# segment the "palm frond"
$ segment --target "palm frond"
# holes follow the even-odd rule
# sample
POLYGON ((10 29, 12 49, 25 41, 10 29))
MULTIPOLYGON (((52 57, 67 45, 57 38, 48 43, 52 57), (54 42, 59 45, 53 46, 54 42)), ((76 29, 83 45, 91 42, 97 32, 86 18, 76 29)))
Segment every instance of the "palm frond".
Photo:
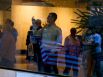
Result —
MULTIPOLYGON (((82 11, 79 9, 78 8, 76 12, 73 12, 77 15, 77 19, 72 19, 72 23, 75 23, 77 27, 75 28, 80 29, 87 29, 87 28, 92 30, 92 28, 99 29, 100 29, 100 32, 102 28, 103 30, 103 8, 101 7, 93 7, 89 9, 88 8, 87 12, 82 11)), ((102 30, 102 32, 103 32, 103 31, 102 30)))

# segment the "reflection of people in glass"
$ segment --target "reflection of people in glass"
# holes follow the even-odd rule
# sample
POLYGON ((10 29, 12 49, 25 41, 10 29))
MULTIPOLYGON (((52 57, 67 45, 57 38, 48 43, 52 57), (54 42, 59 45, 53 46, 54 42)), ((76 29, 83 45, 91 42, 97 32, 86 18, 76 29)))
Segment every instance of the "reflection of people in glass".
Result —
POLYGON ((0 39, 2 36, 2 25, 0 25, 0 39))
POLYGON ((42 71, 42 61, 40 49, 41 37, 41 31, 42 27, 41 24, 41 20, 40 19, 37 19, 36 18, 35 23, 37 27, 37 29, 33 30, 34 33, 33 34, 35 38, 35 42, 36 41, 33 45, 34 50, 34 54, 36 54, 36 56, 35 56, 37 60, 38 67, 38 71, 42 71))
POLYGON ((34 33, 30 30, 32 30, 32 26, 31 26, 29 31, 28 31, 26 40, 27 50, 26 56, 26 60, 30 61, 30 55, 27 53, 29 53, 28 48, 29 50, 30 40, 30 35, 32 35, 34 33))
POLYGON ((66 37, 64 45, 66 52, 65 58, 66 56, 65 60, 66 58, 66 66, 64 72, 64 74, 68 75, 69 73, 67 72, 70 72, 71 67, 73 70, 73 77, 78 77, 78 71, 80 67, 80 61, 79 63, 80 57, 79 59, 80 53, 80 41, 76 34, 76 29, 75 28, 71 28, 70 32, 72 33, 70 35, 66 37))
POLYGON ((84 77, 87 77, 87 69, 89 66, 89 73, 91 73, 90 70, 91 72, 90 68, 91 69, 89 65, 88 67, 88 63, 91 65, 90 63, 92 59, 91 56, 91 52, 90 54, 91 50, 91 40, 92 42, 90 35, 91 37, 91 31, 87 29, 86 32, 86 34, 84 31, 85 34, 82 35, 83 46, 81 47, 83 47, 82 52, 83 50, 82 57, 82 63, 84 75, 84 77))
POLYGON ((15 59, 15 55, 16 47, 15 40, 11 32, 11 31, 10 27, 6 25, 3 30, 2 35, 0 39, 0 66, 8 67, 9 68, 13 68, 14 67, 15 59))
POLYGON ((34 49, 33 51, 34 48, 31 49, 31 47, 33 47, 34 42, 35 44, 35 39, 32 40, 33 37, 34 39, 33 34, 35 29, 36 31, 37 27, 35 23, 35 18, 33 16, 31 20, 32 22, 32 26, 31 24, 30 29, 27 34, 26 42, 27 48, 27 53, 26 58, 29 62, 30 61, 33 59, 34 60, 35 59, 34 54, 34 49), (29 51, 29 49, 30 49, 30 50, 29 51))
POLYGON ((87 75, 88 77, 92 76, 93 72, 94 69, 96 73, 96 75, 97 77, 101 77, 101 72, 100 68, 101 70, 100 65, 100 60, 101 50, 102 52, 101 47, 102 39, 100 34, 99 34, 97 30, 93 30, 91 36, 90 36, 92 41, 91 44, 91 52, 89 53, 88 62, 88 66, 87 75), (95 69, 94 67, 95 65, 95 69))
POLYGON ((31 24, 32 30, 35 30, 37 27, 35 22, 35 18, 33 16, 32 19, 32 26, 31 24))
POLYGON ((30 29, 27 34, 26 45, 27 45, 27 51, 28 49, 31 44, 33 46, 33 50, 31 51, 33 51, 31 55, 30 56, 28 50, 27 52, 27 56, 26 59, 30 61, 30 57, 33 56, 33 60, 36 60, 37 56, 36 56, 38 51, 39 53, 40 51, 40 46, 39 46, 41 38, 41 28, 42 28, 41 24, 41 20, 39 19, 34 19, 34 17, 32 17, 32 26, 31 24, 30 29), (36 54, 36 55, 35 56, 35 54, 36 54))
POLYGON ((57 18, 57 14, 55 13, 49 13, 48 18, 47 16, 47 20, 48 24, 43 28, 42 32, 42 36, 41 49, 42 58, 44 65, 44 71, 50 73, 52 72, 51 67, 53 69, 53 73, 54 72, 57 74, 58 73, 57 66, 52 64, 53 63, 49 63, 47 62, 49 58, 49 55, 47 54, 51 53, 52 54, 56 52, 57 51, 52 49, 54 49, 52 46, 56 47, 54 46, 59 45, 62 43, 62 32, 60 28, 56 26, 55 22, 57 18))
POLYGON ((12 34, 15 39, 16 42, 17 40, 18 32, 17 31, 14 27, 14 23, 11 19, 7 19, 6 24, 6 25, 10 27, 11 31, 12 34))

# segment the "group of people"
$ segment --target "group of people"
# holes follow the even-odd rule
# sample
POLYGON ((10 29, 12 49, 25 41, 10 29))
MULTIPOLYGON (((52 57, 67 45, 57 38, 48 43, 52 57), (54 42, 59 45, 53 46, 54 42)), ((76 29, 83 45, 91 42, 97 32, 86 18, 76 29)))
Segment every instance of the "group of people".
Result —
POLYGON ((7 19, 6 22, 6 24, 5 25, 1 27, 0 32, 0 66, 11 68, 13 68, 16 60, 15 59, 16 46, 16 42, 18 34, 17 30, 14 28, 14 23, 11 19, 7 19))
MULTIPOLYGON (((31 42, 33 47, 34 53, 34 60, 35 58, 35 54, 36 54, 38 66, 38 69, 40 72, 43 66, 45 72, 49 72, 50 74, 51 70, 50 66, 50 65, 47 64, 45 58, 46 57, 48 56, 46 55, 54 49, 49 48, 49 46, 55 46, 56 44, 60 44, 61 46, 62 40, 62 33, 60 28, 56 26, 55 22, 57 18, 57 17, 56 13, 49 13, 48 18, 47 16, 47 21, 48 25, 47 23, 44 27, 41 27, 41 21, 40 19, 36 19, 32 18, 32 26, 30 27, 30 31, 28 31, 28 33, 26 43, 28 49, 28 45, 30 47, 31 42), (43 55, 41 54, 46 53, 43 55)), ((51 66, 52 67, 54 68, 54 72, 55 70, 57 74, 57 68, 55 66, 51 66)), ((28 55, 28 52, 27 55, 27 59, 30 59, 28 55)))
MULTIPOLYGON (((81 61, 80 57, 82 56, 80 55, 88 55, 86 59, 87 63, 86 64, 88 69, 87 70, 85 73, 86 73, 87 77, 91 77, 92 75, 93 69, 91 65, 92 65, 92 62, 94 62, 93 65, 95 65, 96 69, 96 73, 97 77, 100 77, 101 73, 99 67, 100 69, 100 64, 99 55, 100 55, 102 51, 101 46, 102 39, 100 33, 97 32, 99 31, 93 30, 88 30, 88 32, 91 31, 91 33, 85 35, 84 39, 83 41, 83 36, 81 36, 77 35, 77 31, 76 28, 71 28, 70 31, 70 35, 69 35, 65 38, 64 47, 63 47, 65 51, 65 62, 66 66, 63 73, 65 75, 69 75, 70 70, 72 67, 73 71, 73 77, 78 77, 78 72, 80 68, 81 61), (81 54, 85 52, 87 53, 83 54, 81 54), (92 61, 90 61, 92 56, 92 61)), ((34 54, 37 54, 36 56, 38 60, 37 61, 38 65, 38 69, 40 72, 42 67, 44 71, 45 72, 49 73, 54 72, 55 74, 59 74, 58 73, 57 65, 49 64, 48 65, 49 54, 57 54, 58 50, 55 48, 57 48, 62 45, 62 31, 55 23, 55 22, 57 19, 57 14, 53 12, 50 12, 47 18, 47 23, 43 28, 41 25, 41 20, 39 19, 32 18, 32 26, 30 27, 30 31, 28 31, 27 40, 26 39, 27 50, 29 45, 30 47, 32 42, 33 50, 34 54)), ((29 59, 28 52, 27 54, 27 59, 29 59)), ((34 56, 35 59, 35 55, 34 56)), ((84 60, 83 58, 82 60, 84 60)))
MULTIPOLYGON (((92 77, 94 68, 95 68, 96 75, 97 77, 101 77, 100 57, 102 52, 102 48, 101 46, 102 42, 102 38, 101 35, 97 29, 95 29, 87 30, 86 34, 81 36, 77 35, 77 31, 76 28, 71 28, 70 31, 70 35, 69 35, 65 38, 64 45, 63 47, 62 44, 62 32, 61 28, 58 27, 55 22, 57 19, 57 14, 53 12, 50 12, 47 18, 47 23, 43 28, 41 25, 41 20, 39 19, 34 19, 36 18, 32 17, 32 24, 30 27, 30 29, 27 34, 26 44, 27 46, 27 54, 26 59, 30 61, 31 59, 35 60, 35 58, 36 58, 38 65, 38 71, 43 71, 47 73, 51 73, 53 72, 56 74, 60 73, 59 72, 57 66, 57 64, 48 63, 50 56, 49 56, 50 54, 58 54, 58 52, 63 52, 58 48, 63 48, 65 53, 66 54, 62 54, 65 55, 65 68, 63 72, 64 75, 69 75, 70 70, 72 69, 73 71, 73 77, 78 77, 78 72, 80 68, 81 62, 81 56, 84 68, 85 66, 87 67, 83 69, 86 71, 84 72, 86 77, 92 77), (31 57, 32 54, 32 59, 31 57)), ((14 23, 11 19, 7 19, 5 26, 3 26, 0 30, 0 66, 3 66, 13 68, 15 63, 15 58, 16 44, 18 33, 16 29, 14 27, 14 23)), ((57 63, 57 58, 58 56, 56 55, 55 58, 56 58, 55 60, 57 63)))
POLYGON ((83 57, 84 62, 83 60, 84 64, 83 62, 85 75, 85 76, 90 77, 92 77, 95 70, 96 76, 97 77, 102 77, 101 68, 101 64, 102 50, 102 40, 101 33, 97 30, 99 29, 91 29, 93 30, 88 30, 85 36, 84 37, 85 42, 84 40, 83 44, 83 49, 82 47, 84 58, 83 57))

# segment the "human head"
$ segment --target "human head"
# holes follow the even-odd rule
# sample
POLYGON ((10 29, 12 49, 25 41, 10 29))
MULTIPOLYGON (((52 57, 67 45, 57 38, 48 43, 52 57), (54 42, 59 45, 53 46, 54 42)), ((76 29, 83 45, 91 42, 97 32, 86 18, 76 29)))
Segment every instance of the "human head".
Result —
POLYGON ((30 30, 33 30, 33 26, 32 27, 31 25, 30 30))
POLYGON ((6 25, 11 25, 9 24, 13 21, 10 19, 6 19, 6 25))
POLYGON ((41 21, 42 20, 38 19, 36 20, 35 21, 35 22, 37 26, 41 26, 41 21))
POLYGON ((11 28, 13 28, 14 24, 14 23, 11 19, 7 19, 6 21, 6 25, 11 28))
POLYGON ((2 32, 3 28, 3 27, 0 23, 0 32, 2 32))
POLYGON ((97 33, 101 34, 101 32, 100 28, 93 28, 92 31, 93 34, 97 33))
POLYGON ((33 26, 35 24, 35 20, 33 16, 32 18, 32 22, 33 26))
POLYGON ((14 25, 14 22, 12 20, 11 22, 11 27, 15 26, 14 25))
POLYGON ((71 35, 74 36, 75 36, 77 31, 76 28, 71 28, 70 31, 71 35))
POLYGON ((47 22, 50 23, 54 23, 55 22, 57 18, 57 14, 53 12, 49 13, 49 14, 47 18, 47 22))
POLYGON ((93 32, 89 29, 87 29, 86 34, 87 35, 91 35, 92 33, 93 32))

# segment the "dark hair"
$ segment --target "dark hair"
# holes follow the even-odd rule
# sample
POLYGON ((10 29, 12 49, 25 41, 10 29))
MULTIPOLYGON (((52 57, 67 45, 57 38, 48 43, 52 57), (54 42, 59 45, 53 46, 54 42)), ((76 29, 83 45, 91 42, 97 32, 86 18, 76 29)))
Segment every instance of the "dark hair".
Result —
POLYGON ((53 18, 55 22, 57 18, 57 14, 53 12, 52 12, 50 13, 49 13, 53 18))
POLYGON ((33 28, 33 26, 30 26, 30 30, 34 29, 33 28))
POLYGON ((12 20, 11 25, 14 26, 14 22, 12 20))
POLYGON ((11 26, 14 26, 14 21, 10 20, 12 19, 7 19, 6 22, 7 23, 11 24, 11 26))
POLYGON ((76 31, 76 28, 71 28, 70 30, 71 34, 72 32, 76 33, 77 29, 76 31))

